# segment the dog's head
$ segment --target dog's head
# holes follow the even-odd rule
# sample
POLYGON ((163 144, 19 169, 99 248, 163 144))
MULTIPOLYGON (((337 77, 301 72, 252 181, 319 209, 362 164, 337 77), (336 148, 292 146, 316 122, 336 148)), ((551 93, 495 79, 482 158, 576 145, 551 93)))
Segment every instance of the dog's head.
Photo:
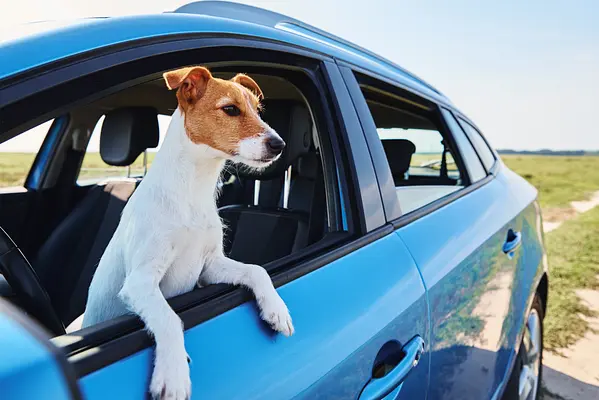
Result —
POLYGON ((197 66, 179 69, 164 73, 164 78, 169 89, 176 89, 179 106, 184 114, 184 124, 187 137, 195 144, 204 144, 216 150, 222 157, 254 167, 265 167, 278 158, 285 147, 285 143, 278 134, 260 118, 260 101, 263 95, 261 90, 255 81, 246 75, 239 74, 229 80, 214 78, 207 68, 197 66))

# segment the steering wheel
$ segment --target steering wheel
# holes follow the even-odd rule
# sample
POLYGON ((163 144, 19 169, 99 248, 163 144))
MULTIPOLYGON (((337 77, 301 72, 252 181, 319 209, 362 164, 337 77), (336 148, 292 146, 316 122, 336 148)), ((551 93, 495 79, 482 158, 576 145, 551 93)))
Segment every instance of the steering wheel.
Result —
POLYGON ((0 272, 17 296, 26 312, 35 318, 55 335, 60 335, 65 334, 65 327, 53 308, 49 296, 42 286, 36 273, 26 258, 8 234, 0 226, 0 272))

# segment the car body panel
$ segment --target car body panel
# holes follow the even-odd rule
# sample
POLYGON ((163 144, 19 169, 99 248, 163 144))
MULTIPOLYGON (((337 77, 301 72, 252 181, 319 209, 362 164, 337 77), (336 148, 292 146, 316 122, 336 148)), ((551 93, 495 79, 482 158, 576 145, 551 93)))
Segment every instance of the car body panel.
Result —
POLYGON ((421 271, 428 290, 431 312, 431 398, 462 399, 492 398, 502 387, 513 357, 517 351, 524 317, 539 268, 541 256, 539 242, 533 239, 530 245, 521 247, 511 260, 502 250, 509 229, 523 232, 524 237, 536 236, 536 225, 531 226, 531 210, 524 211, 521 205, 512 200, 512 194, 500 177, 449 204, 403 227, 397 231, 412 253, 421 271))
MULTIPOLYGON (((191 371, 194 397, 202 398, 218 398, 237 399, 330 398, 333 394, 339 398, 357 397, 370 378, 375 355, 387 341, 396 340, 403 344, 417 335, 427 337, 428 321, 424 287, 417 269, 407 249, 395 234, 390 234, 336 261, 279 288, 279 292, 291 311, 296 331, 293 337, 287 338, 275 334, 260 321, 254 302, 250 302, 185 331, 186 348, 192 360, 191 371)), ((81 378, 82 391, 87 399, 103 399, 109 397, 142 398, 147 391, 154 349, 145 350, 81 378)), ((413 374, 409 376, 398 398, 426 399, 428 351, 413 374)))
POLYGON ((72 399, 74 396, 64 373, 55 355, 52 351, 51 344, 47 342, 47 338, 41 337, 41 330, 36 327, 39 332, 35 332, 31 330, 32 321, 26 321, 26 317, 15 310, 2 299, 0 299, 0 355, 0 373, 1 399, 6 400, 35 399, 49 399, 62 400, 72 399))
POLYGON ((311 32, 309 34, 230 19, 201 15, 165 13, 166 14, 107 18, 96 18, 59 23, 53 22, 39 23, 37 27, 25 27, 22 32, 29 35, 0 42, 0 51, 7 62, 0 64, 0 85, 3 79, 55 62, 77 56, 100 49, 130 44, 136 41, 153 39, 170 40, 178 40, 199 35, 216 36, 230 35, 257 38, 284 43, 308 49, 337 58, 389 77, 410 88, 423 93, 443 103, 450 102, 426 83, 405 72, 383 63, 372 55, 365 54, 346 45, 342 46, 334 40, 311 32))

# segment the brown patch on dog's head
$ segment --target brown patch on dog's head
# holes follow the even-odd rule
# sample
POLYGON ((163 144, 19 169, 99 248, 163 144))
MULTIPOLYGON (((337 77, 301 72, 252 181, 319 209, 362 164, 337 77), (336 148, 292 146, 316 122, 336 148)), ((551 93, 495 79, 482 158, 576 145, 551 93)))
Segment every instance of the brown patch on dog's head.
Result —
MULTIPOLYGON (((177 89, 177 97, 179 105, 185 116, 185 126, 186 134, 193 143, 204 144, 221 151, 232 157, 240 156, 249 160, 260 160, 269 157, 268 151, 272 152, 272 140, 277 138, 285 146, 279 137, 259 116, 260 100, 264 95, 255 81, 246 75, 240 73, 230 80, 224 80, 212 77, 208 69, 201 67, 189 67, 168 72, 163 75, 169 89, 177 89), (249 142, 252 150, 246 150, 245 155, 240 153, 241 142, 245 140, 244 148, 249 148, 249 142), (256 145, 251 141, 246 139, 255 139, 256 145), (268 145, 269 139, 271 142, 270 151, 268 145)), ((271 156, 278 156, 282 148, 276 154, 271 156)))

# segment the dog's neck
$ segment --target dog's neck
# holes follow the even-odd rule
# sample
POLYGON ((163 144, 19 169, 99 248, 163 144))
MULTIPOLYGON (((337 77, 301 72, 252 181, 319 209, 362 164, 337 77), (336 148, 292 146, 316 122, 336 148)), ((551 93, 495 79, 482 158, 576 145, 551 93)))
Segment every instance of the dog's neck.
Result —
POLYGON ((161 148, 158 152, 144 180, 166 189, 173 195, 178 196, 181 201, 189 201, 197 203, 215 202, 217 184, 224 166, 225 160, 218 152, 206 145, 198 145, 191 142, 185 131, 183 112, 178 108, 173 114, 171 121, 161 148))

